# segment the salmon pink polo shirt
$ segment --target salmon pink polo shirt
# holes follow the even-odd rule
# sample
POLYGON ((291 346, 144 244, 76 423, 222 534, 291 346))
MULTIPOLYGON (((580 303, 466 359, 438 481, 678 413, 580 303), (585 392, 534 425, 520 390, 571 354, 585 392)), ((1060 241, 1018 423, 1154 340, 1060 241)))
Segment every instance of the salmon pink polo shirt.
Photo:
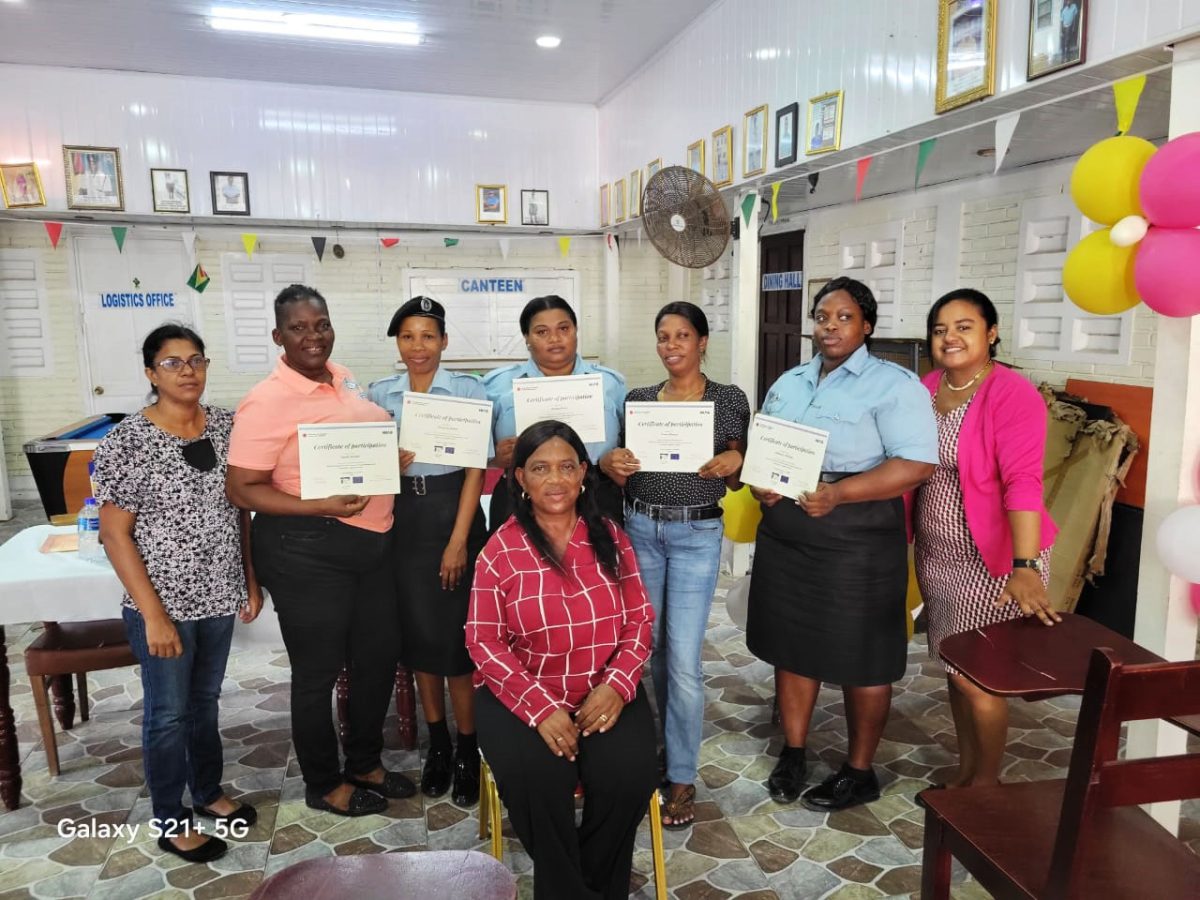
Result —
MULTIPOLYGON (((391 422, 391 414, 366 399, 349 369, 332 362, 325 363, 333 377, 332 385, 314 381, 290 368, 281 355, 273 372, 249 391, 236 410, 228 454, 228 465, 259 471, 271 471, 271 484, 282 492, 298 498, 301 494, 298 431, 299 424, 391 422)), ((388 532, 392 525, 393 496, 372 496, 361 515, 338 520, 348 525, 380 533, 388 532)))

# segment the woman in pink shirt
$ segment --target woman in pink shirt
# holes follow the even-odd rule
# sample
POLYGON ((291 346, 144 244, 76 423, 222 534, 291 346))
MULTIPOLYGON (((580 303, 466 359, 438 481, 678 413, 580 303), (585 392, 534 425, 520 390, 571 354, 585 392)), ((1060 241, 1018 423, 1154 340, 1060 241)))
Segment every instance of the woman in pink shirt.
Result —
POLYGON ((535 900, 614 900, 627 898, 636 827, 646 813, 657 776, 654 724, 640 681, 649 654, 652 612, 629 538, 617 525, 601 515, 596 496, 597 477, 583 442, 567 424, 546 420, 526 429, 516 441, 509 478, 513 516, 494 533, 477 560, 466 629, 466 647, 476 665, 476 725, 480 747, 494 773, 513 828, 534 862, 535 900), (586 794, 581 826, 576 827, 574 792, 581 783, 586 794))
MULTIPOLYGON (((1023 376, 993 361, 999 341, 997 312, 989 297, 978 291, 964 288, 947 293, 934 304, 927 317, 927 341, 936 369, 922 379, 930 394, 937 422, 940 460, 934 475, 915 493, 915 572, 929 614, 929 654, 937 661, 940 641, 949 635, 1020 616, 1036 616, 1048 626, 1061 620, 1047 599, 1048 565, 1055 527, 1044 506, 1041 490, 1046 433, 1046 407, 1039 393, 1023 376)), ((951 708, 958 737, 960 771, 947 787, 997 783, 1007 740, 1008 701, 984 691, 946 665, 951 708)))

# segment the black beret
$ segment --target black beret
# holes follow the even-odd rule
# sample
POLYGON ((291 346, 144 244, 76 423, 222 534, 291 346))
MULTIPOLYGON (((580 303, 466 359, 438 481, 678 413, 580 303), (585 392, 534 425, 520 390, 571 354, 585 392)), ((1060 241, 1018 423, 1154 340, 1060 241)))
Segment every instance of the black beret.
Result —
POLYGON ((445 311, 443 306, 437 301, 427 297, 419 296, 411 299, 402 305, 394 314, 386 332, 387 336, 393 337, 397 334, 403 320, 410 316, 422 316, 440 320, 444 325, 445 319, 445 311))

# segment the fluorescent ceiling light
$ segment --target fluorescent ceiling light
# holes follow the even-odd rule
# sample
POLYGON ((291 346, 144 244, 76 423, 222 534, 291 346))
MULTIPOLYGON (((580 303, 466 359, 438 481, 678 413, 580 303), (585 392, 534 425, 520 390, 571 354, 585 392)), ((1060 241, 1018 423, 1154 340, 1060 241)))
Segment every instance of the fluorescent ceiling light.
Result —
POLYGON ((414 46, 422 43, 423 37, 417 30, 415 23, 394 20, 311 13, 287 13, 280 11, 227 7, 212 7, 210 25, 214 30, 321 40, 334 40, 367 43, 414 46))
POLYGON ((539 47, 547 49, 553 49, 559 47, 561 43, 561 38, 553 35, 543 35, 536 38, 536 43, 539 47))

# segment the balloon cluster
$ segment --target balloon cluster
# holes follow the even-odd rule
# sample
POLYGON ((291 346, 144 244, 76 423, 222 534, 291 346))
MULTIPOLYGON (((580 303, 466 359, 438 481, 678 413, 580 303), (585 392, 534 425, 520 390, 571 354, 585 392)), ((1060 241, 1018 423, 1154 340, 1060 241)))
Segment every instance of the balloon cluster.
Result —
MULTIPOLYGON (((1159 557, 1165 566, 1173 575, 1193 584, 1200 585, 1200 505, 1191 505, 1178 508, 1164 519, 1156 535, 1156 544, 1159 557)), ((1196 595, 1193 591, 1193 602, 1196 612, 1200 615, 1200 606, 1195 606, 1196 595)))
POLYGON ((1068 255, 1063 272, 1064 292, 1080 308, 1097 315, 1116 315, 1143 301, 1153 310, 1167 316, 1182 317, 1200 314, 1200 214, 1200 131, 1178 137, 1159 148, 1141 138, 1125 135, 1108 138, 1092 146, 1079 158, 1071 177, 1071 195, 1078 208, 1092 221, 1108 226, 1085 237, 1068 255))

